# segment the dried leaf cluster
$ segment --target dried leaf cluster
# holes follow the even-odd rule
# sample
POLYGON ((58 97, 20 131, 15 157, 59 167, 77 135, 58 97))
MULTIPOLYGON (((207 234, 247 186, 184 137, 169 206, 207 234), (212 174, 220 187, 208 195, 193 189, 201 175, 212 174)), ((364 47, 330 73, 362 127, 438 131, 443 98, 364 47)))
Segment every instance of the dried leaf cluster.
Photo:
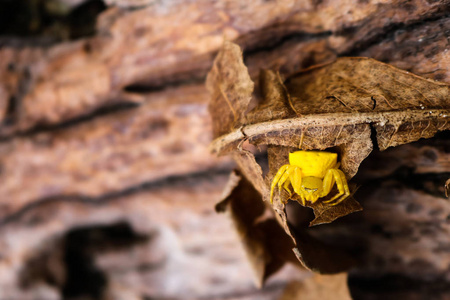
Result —
MULTIPOLYGON (((234 219, 239 219, 238 232, 251 232, 261 225, 254 222, 257 207, 262 210, 264 205, 268 206, 269 187, 273 177, 280 166, 287 163, 289 152, 297 150, 320 150, 331 149, 339 154, 342 169, 349 181, 356 174, 361 163, 371 152, 374 146, 382 150, 390 147, 412 142, 422 138, 430 138, 439 131, 450 129, 450 87, 445 84, 426 79, 369 58, 340 58, 331 63, 310 68, 283 80, 277 72, 266 70, 261 71, 259 85, 260 100, 255 96, 254 85, 243 62, 240 47, 230 42, 225 42, 215 61, 207 79, 207 86, 212 96, 209 109, 213 119, 214 140, 211 146, 212 151, 219 155, 231 154, 239 166, 240 176, 234 175, 233 180, 235 189, 229 192, 221 207, 227 203, 234 219), (245 142, 257 146, 267 145, 269 168, 268 174, 264 177, 261 166, 257 164, 254 154, 244 148, 245 142), (253 189, 252 195, 248 195, 248 189, 253 189), (255 107, 249 107, 258 99, 255 107)), ((352 262, 352 258, 317 241, 308 234, 307 228, 293 228, 289 226, 285 206, 288 199, 296 200, 282 191, 275 199, 272 207, 275 212, 274 217, 292 239, 295 253, 299 261, 306 267, 320 273, 337 273, 348 269, 352 262)), ((359 203, 351 197, 336 206, 326 206, 319 201, 309 206, 314 210, 315 218, 309 225, 328 223, 348 214, 362 209, 359 203)), ((267 248, 256 252, 272 251, 267 232, 258 234, 244 234, 248 241, 256 238, 267 248)), ((262 281, 268 273, 260 272, 262 281)), ((351 190, 355 190, 357 186, 351 185, 351 190)))

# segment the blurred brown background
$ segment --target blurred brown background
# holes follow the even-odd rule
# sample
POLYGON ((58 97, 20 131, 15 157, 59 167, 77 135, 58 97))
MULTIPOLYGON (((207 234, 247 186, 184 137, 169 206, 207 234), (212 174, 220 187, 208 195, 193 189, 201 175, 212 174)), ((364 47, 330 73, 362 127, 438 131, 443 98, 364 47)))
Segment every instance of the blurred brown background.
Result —
MULTIPOLYGON (((328 62, 340 56, 363 56, 372 57, 429 79, 450 83, 450 0, 377 1, 373 0, 312 1, 158 0, 2 0, 0 7, 0 299, 280 299, 290 281, 306 279, 310 273, 288 266, 269 280, 263 290, 256 289, 243 251, 227 217, 214 213, 214 205, 219 199, 233 164, 230 158, 214 158, 207 149, 211 136, 204 79, 224 38, 237 42, 244 50, 244 59, 254 80, 261 68, 276 69, 284 76, 313 65, 328 62)), ((431 139, 371 154, 354 180, 363 186, 356 196, 366 210, 335 223, 311 229, 317 237, 353 250, 362 263, 350 273, 349 285, 354 299, 450 299, 450 204, 444 198, 444 182, 450 175, 450 140, 445 132, 431 139)))

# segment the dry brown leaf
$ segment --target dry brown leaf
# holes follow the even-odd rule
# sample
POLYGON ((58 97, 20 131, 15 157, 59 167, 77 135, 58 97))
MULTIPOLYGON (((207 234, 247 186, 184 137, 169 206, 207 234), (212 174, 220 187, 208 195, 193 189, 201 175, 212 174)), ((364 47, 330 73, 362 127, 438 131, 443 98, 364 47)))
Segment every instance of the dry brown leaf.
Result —
POLYGON ((267 277, 279 270, 286 262, 291 262, 298 263, 292 251, 294 245, 289 236, 285 233, 266 206, 258 192, 247 179, 237 172, 233 172, 230 177, 223 200, 216 205, 216 211, 229 213, 238 234, 242 242, 255 275, 255 283, 260 287, 262 286, 267 277))
MULTIPOLYGON (((320 201, 313 204, 306 204, 314 210, 315 218, 310 224, 310 226, 318 225, 323 224, 330 223, 339 218, 354 212, 360 211, 364 208, 352 197, 349 197, 344 201, 337 205, 333 206, 327 205, 320 201)), ((355 190, 355 187, 350 187, 350 191, 355 190)))
POLYGON ((254 109, 247 114, 246 119, 246 123, 251 123, 262 122, 281 119, 294 115, 293 109, 290 105, 290 100, 288 92, 279 73, 268 70, 262 70, 260 73, 259 82, 259 86, 262 96, 262 102, 254 109))
POLYGON ((236 162, 241 171, 248 180, 252 183, 254 187, 260 194, 264 194, 266 191, 266 184, 263 177, 263 173, 261 168, 256 161, 254 155, 250 152, 244 149, 240 149, 237 151, 233 152, 233 158, 236 162))
POLYGON ((251 99, 254 85, 243 62, 242 53, 241 49, 235 44, 225 41, 222 49, 217 56, 215 60, 211 71, 209 72, 206 85, 211 94, 210 113, 213 119, 213 135, 216 137, 229 132, 233 129, 238 128, 242 123, 243 118, 251 99))
POLYGON ((326 299, 341 300, 351 300, 352 298, 347 283, 347 274, 343 273, 342 274, 332 275, 322 275, 316 274, 308 279, 303 281, 293 281, 287 286, 282 296, 279 300, 295 300, 299 299, 306 300, 322 300, 326 299))

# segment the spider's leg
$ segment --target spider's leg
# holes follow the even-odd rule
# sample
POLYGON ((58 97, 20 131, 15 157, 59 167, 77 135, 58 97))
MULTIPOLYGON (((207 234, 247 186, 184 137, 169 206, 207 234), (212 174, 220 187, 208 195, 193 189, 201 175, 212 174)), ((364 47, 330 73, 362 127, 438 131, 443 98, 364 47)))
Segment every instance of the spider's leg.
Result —
POLYGON ((341 170, 335 169, 329 169, 328 172, 331 173, 335 182, 339 192, 334 196, 330 199, 326 201, 323 202, 325 203, 329 203, 333 202, 336 198, 341 197, 344 193, 345 192, 343 187, 341 175, 339 172, 341 170))
POLYGON ((341 176, 341 181, 339 182, 337 182, 338 189, 340 189, 340 183, 341 185, 341 186, 344 190, 344 195, 343 195, 339 198, 336 199, 334 203, 330 204, 332 205, 336 205, 340 203, 350 196, 351 194, 349 190, 348 184, 344 173, 340 170, 338 170, 341 176))
POLYGON ((294 192, 300 196, 301 192, 300 188, 302 184, 302 172, 300 168, 296 166, 291 166, 287 169, 285 174, 289 174, 289 179, 287 179, 283 185, 283 187, 289 194, 289 196, 293 196, 292 195, 291 189, 289 187, 290 184, 294 188, 294 192))
POLYGON ((287 164, 288 165, 283 165, 278 171, 274 177, 274 179, 272 180, 270 196, 270 202, 272 205, 273 201, 273 195, 274 189, 279 182, 281 178, 284 174, 286 170, 291 166, 287 164))
POLYGON ((323 202, 326 203, 330 203, 334 201, 335 202, 330 205, 336 205, 338 204, 347 198, 350 194, 347 181, 344 174, 341 170, 337 169, 330 169, 336 182, 337 187, 339 191, 336 195, 329 200, 323 202), (337 199, 336 201, 334 200, 337 199))
POLYGON ((281 194, 282 186, 289 192, 290 197, 293 194, 289 188, 289 186, 292 182, 291 181, 292 175, 294 171, 297 167, 295 166, 290 165, 280 179, 278 183, 279 194, 280 192, 281 194))
POLYGON ((320 197, 324 197, 328 195, 334 185, 335 181, 335 177, 332 170, 335 170, 333 169, 328 169, 323 180, 323 185, 322 192, 320 196, 320 197))
MULTIPOLYGON (((290 183, 289 177, 289 173, 290 165, 286 170, 285 172, 280 179, 278 183, 278 190, 280 201, 281 199, 281 195, 282 187, 285 187, 289 185, 290 183)), ((288 189, 289 193, 291 193, 290 190, 289 191, 288 189)))
POLYGON ((291 184, 290 180, 286 180, 284 184, 283 183, 283 188, 288 192, 291 197, 292 195, 292 191, 290 189, 289 185, 291 184))
POLYGON ((302 179, 303 175, 300 168, 297 166, 293 166, 292 170, 290 174, 290 181, 291 183, 295 193, 299 195, 301 195, 301 189, 302 179))
POLYGON ((286 182, 290 183, 290 179, 289 181, 290 176, 293 166, 290 165, 289 164, 284 173, 281 177, 278 182, 278 187, 280 192, 283 185, 286 185, 286 182))
POLYGON ((298 194, 300 195, 302 201, 302 205, 305 206, 306 205, 306 201, 305 197, 303 193, 298 194))

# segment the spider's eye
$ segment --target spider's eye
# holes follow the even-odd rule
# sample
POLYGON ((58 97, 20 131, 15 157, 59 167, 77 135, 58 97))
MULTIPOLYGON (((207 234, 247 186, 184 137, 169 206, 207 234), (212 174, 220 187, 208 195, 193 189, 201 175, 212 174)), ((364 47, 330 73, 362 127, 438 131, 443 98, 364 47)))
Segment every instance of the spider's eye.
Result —
POLYGON ((302 187, 305 192, 309 194, 314 194, 319 190, 321 190, 322 184, 322 180, 319 178, 309 176, 311 177, 304 177, 302 183, 302 187))

